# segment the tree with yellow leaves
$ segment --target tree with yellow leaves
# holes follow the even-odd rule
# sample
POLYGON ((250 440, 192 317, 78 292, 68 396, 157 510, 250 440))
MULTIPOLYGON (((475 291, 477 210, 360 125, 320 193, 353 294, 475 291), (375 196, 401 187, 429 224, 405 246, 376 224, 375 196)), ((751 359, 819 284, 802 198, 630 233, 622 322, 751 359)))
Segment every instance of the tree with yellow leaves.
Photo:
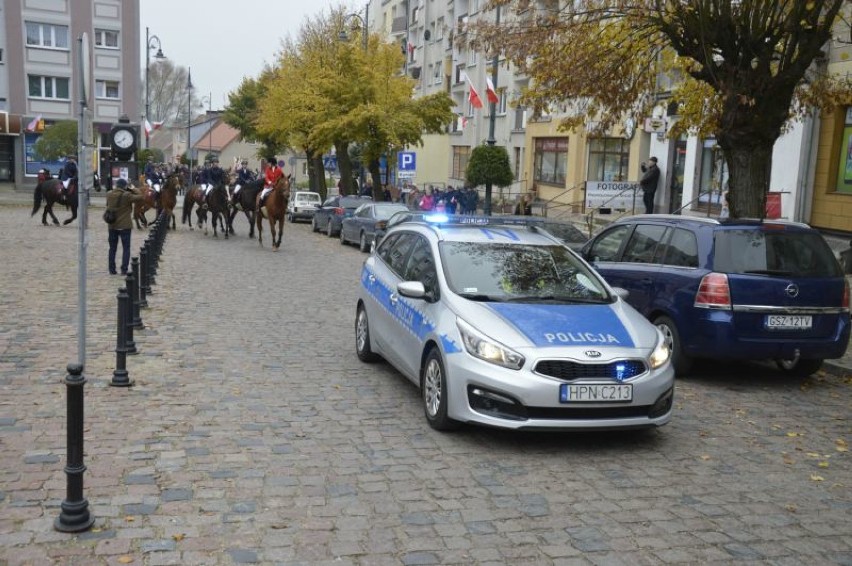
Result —
POLYGON ((491 0, 489 7, 502 6, 517 14, 500 25, 481 23, 472 27, 475 45, 490 50, 500 49, 532 81, 518 102, 540 112, 554 104, 568 104, 569 111, 561 126, 567 130, 595 121, 597 131, 606 132, 626 118, 645 116, 655 102, 660 78, 667 76, 678 84, 672 94, 681 116, 673 135, 688 130, 701 135, 715 135, 728 166, 730 211, 732 217, 763 218, 774 144, 794 117, 814 107, 829 108, 852 101, 852 84, 848 77, 829 77, 820 62, 836 25, 848 27, 841 10, 849 11, 849 0, 581 0, 536 3, 529 0, 491 0))

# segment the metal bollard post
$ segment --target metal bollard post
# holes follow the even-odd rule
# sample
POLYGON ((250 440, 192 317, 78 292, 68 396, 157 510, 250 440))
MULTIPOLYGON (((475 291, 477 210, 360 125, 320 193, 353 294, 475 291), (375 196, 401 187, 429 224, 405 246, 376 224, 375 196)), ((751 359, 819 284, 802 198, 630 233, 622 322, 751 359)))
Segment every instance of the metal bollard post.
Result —
POLYGON ((83 365, 70 363, 67 367, 68 374, 65 379, 67 395, 67 453, 65 470, 66 476, 66 498, 60 505, 61 512, 54 522, 55 530, 68 533, 81 532, 89 529, 96 519, 88 511, 88 502, 84 497, 84 488, 83 475, 86 470, 84 463, 84 385, 87 379, 82 375, 83 365))
POLYGON ((151 255, 147 241, 140 253, 142 263, 141 276, 141 284, 146 295, 151 295, 152 293, 150 277, 151 255))
POLYGON ((147 262, 147 252, 143 247, 140 251, 140 258, 138 264, 139 277, 138 281, 139 293, 139 304, 140 308, 148 308, 148 304, 146 296, 147 292, 145 284, 145 266, 147 262))
POLYGON ((127 298, 123 304, 119 299, 119 308, 125 308, 126 340, 125 344, 128 355, 133 355, 138 353, 134 339, 133 313, 132 306, 132 296, 130 292, 134 284, 132 275, 127 275, 125 279, 126 284, 127 298))
POLYGON ((140 296, 142 292, 140 283, 139 282, 139 262, 137 257, 133 257, 131 260, 131 271, 133 278, 133 289, 131 292, 131 299, 133 315, 132 318, 134 328, 139 329, 144 329, 144 325, 140 314, 141 300, 140 296))
POLYGON ((129 379, 126 363, 127 350, 126 343, 128 326, 126 320, 126 308, 125 304, 129 297, 128 296, 125 288, 120 288, 117 297, 119 306, 118 311, 116 349, 116 368, 113 373, 113 377, 109 385, 117 387, 127 387, 133 385, 133 381, 129 379))
POLYGON ((158 255, 156 247, 156 242, 152 235, 149 235, 147 240, 148 246, 148 262, 149 266, 148 275, 148 280, 149 290, 151 285, 156 285, 156 280, 158 255))

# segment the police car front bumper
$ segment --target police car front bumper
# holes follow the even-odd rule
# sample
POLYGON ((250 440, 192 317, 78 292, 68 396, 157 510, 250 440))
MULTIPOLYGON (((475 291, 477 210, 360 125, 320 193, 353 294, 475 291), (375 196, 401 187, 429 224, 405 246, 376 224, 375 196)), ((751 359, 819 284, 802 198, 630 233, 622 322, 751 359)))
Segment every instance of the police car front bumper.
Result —
MULTIPOLYGON (((672 412, 674 388, 674 370, 669 362, 656 369, 647 368, 643 373, 621 382, 608 377, 567 380, 539 374, 535 370, 539 359, 564 360, 570 363, 584 363, 575 357, 568 357, 567 352, 547 351, 545 359, 540 349, 532 349, 528 352, 519 351, 527 357, 524 366, 519 370, 512 370, 480 360, 463 351, 445 356, 450 417, 459 421, 512 429, 555 429, 604 430, 658 427, 670 422, 672 412), (602 385, 607 386, 630 385, 631 401, 561 401, 562 385, 593 386, 602 385)), ((623 356, 616 355, 603 362, 622 359, 643 359, 634 352, 622 352, 623 356)))

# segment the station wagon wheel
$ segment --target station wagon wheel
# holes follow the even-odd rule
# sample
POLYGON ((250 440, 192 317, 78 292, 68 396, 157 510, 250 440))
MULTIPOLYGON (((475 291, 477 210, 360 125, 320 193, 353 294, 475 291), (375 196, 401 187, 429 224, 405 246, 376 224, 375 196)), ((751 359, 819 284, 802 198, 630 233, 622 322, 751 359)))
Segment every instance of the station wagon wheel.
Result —
POLYGON ((694 360, 689 356, 683 353, 681 339, 678 330, 673 320, 666 316, 660 316, 653 322, 661 331, 671 352, 672 364, 675 370, 676 375, 682 375, 688 372, 691 368, 694 360))
POLYGON ((293 213, 288 213, 287 218, 290 223, 294 223, 294 218, 292 214, 293 213))
POLYGON ((362 305, 359 305, 356 316, 355 328, 356 346, 356 352, 358 357, 361 361, 369 363, 379 360, 379 356, 372 351, 370 338, 369 323, 366 311, 362 305))
POLYGON ((820 369, 823 363, 823 359, 805 359, 791 360, 777 359, 776 364, 782 372, 793 377, 808 377, 820 369))
POLYGON ((312 221, 312 232, 319 232, 319 227, 316 218, 313 218, 312 221))
POLYGON ((329 219, 326 226, 326 233, 329 238, 333 237, 333 229, 331 220, 329 217, 329 219))
POLYGON ((360 235, 359 242, 359 249, 360 251, 365 253, 369 251, 369 244, 367 243, 366 234, 362 231, 360 235))
POLYGON ((342 226, 339 235, 339 237, 341 245, 345 245, 347 242, 344 236, 344 232, 342 226))
POLYGON ((427 421, 432 428, 441 431, 450 431, 459 427, 460 423, 448 417, 448 392, 445 367, 438 349, 434 347, 429 353, 423 367, 421 377, 421 394, 424 404, 424 410, 427 421))

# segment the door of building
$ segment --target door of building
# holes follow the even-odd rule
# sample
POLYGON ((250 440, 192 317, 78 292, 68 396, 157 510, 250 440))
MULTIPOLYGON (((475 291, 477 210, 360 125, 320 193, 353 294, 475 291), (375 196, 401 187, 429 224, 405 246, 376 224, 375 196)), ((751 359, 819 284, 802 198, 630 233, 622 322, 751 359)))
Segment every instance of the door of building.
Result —
POLYGON ((14 142, 16 138, 12 136, 4 136, 0 135, 0 182, 14 182, 14 142))
POLYGON ((678 213, 683 205, 682 200, 684 181, 687 143, 685 138, 679 138, 674 145, 672 159, 669 160, 672 165, 672 170, 669 176, 671 180, 669 194, 669 213, 678 213))

